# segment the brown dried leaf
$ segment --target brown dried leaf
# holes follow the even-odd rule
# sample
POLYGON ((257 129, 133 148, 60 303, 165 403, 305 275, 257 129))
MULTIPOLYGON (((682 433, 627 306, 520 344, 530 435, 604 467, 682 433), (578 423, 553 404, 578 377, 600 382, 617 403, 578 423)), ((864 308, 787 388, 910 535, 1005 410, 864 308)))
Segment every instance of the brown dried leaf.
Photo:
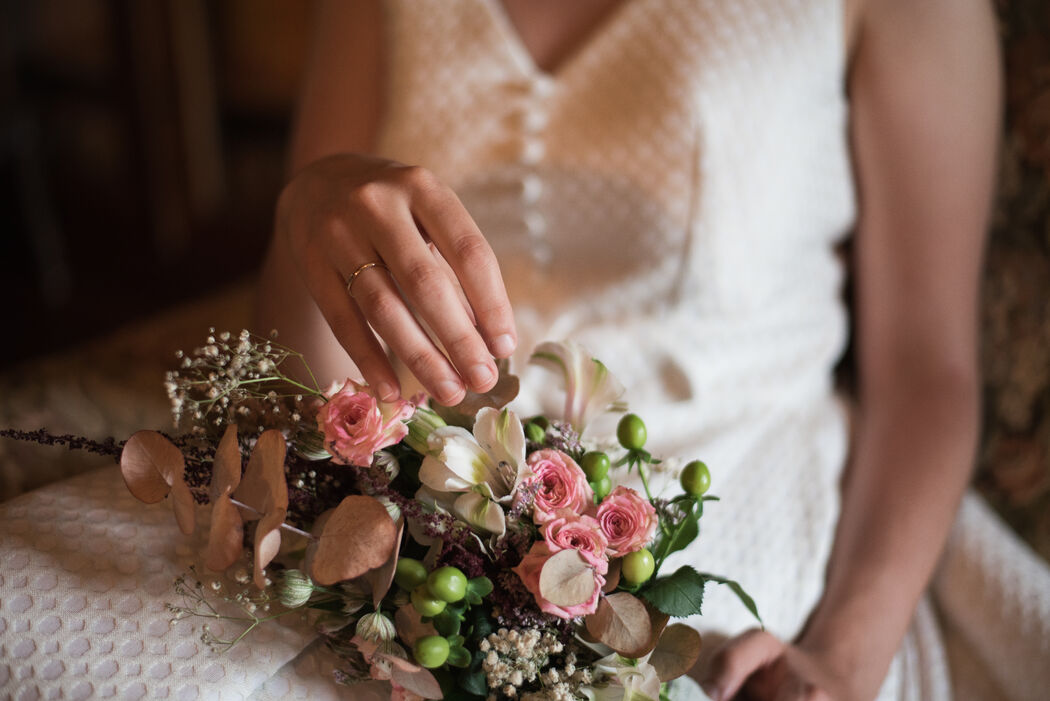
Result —
POLYGON ((243 550, 243 521, 239 509, 231 503, 228 494, 221 494, 212 503, 211 524, 205 556, 205 564, 208 569, 217 572, 224 571, 240 558, 243 550))
POLYGON ((615 590, 619 583, 621 575, 622 559, 618 558, 610 561, 608 570, 605 576, 606 582, 605 586, 602 588, 602 592, 607 594, 615 590))
POLYGON ((666 628, 660 638, 649 659, 650 664, 654 666, 661 682, 667 682, 688 673, 698 660, 702 645, 700 634, 692 628, 684 624, 676 623, 666 628))
POLYGON ((131 494, 141 501, 151 504, 163 500, 176 482, 183 482, 184 458, 178 447, 160 433, 148 430, 135 432, 125 443, 120 458, 121 471, 125 482, 131 494))
POLYGON ((181 472, 173 484, 171 493, 175 518, 182 533, 186 535, 192 534, 195 529, 195 517, 196 503, 190 489, 183 480, 181 472))
POLYGON ((378 500, 367 496, 353 495, 345 498, 328 519, 321 533, 311 569, 313 579, 323 586, 358 577, 373 568, 379 567, 385 563, 396 545, 396 527, 386 508, 378 500))
POLYGON ((397 520, 394 547, 385 563, 379 567, 368 571, 363 577, 367 582, 372 593, 374 606, 378 609, 381 601, 390 589, 393 581, 405 525, 403 517, 397 520))
POLYGON ((286 515, 286 509, 282 508, 267 512, 256 526, 254 553, 254 582, 256 587, 262 590, 265 586, 265 578, 264 569, 278 554, 281 542, 281 535, 280 528, 286 515))
POLYGON ((576 550, 566 549, 553 554, 543 565, 540 572, 539 585, 541 596, 556 606, 565 608, 584 604, 593 596, 595 588, 595 574, 592 568, 576 550))
POLYGON ((241 456, 237 438, 237 428, 235 424, 230 424, 226 430, 216 450, 213 461, 212 477, 209 490, 211 501, 216 502, 221 495, 231 494, 238 486, 241 480, 241 456))
POLYGON ((288 504, 287 486, 284 468, 286 445, 283 435, 277 429, 270 429, 260 435, 253 450, 245 473, 234 494, 237 500, 255 509, 257 513, 242 509, 242 514, 246 520, 257 519, 278 509, 285 510, 288 504))
POLYGON ((328 509, 320 514, 314 522, 310 531, 313 536, 308 542, 304 556, 302 566, 302 570, 309 573, 313 571, 313 563, 317 552, 320 535, 323 531, 328 520, 336 510, 334 509, 328 509))
POLYGON ((630 593, 618 592, 600 599, 596 612, 585 618, 586 629, 598 640, 622 655, 634 658, 645 654, 652 635, 652 625, 649 614, 644 604, 630 593))
POLYGON ((432 673, 419 665, 399 657, 376 653, 389 661, 391 665, 391 680, 407 690, 426 699, 440 699, 444 698, 438 682, 432 673))
POLYGON ((401 606, 396 612, 394 618, 395 626, 399 639, 409 647, 413 646, 419 638, 438 634, 431 622, 423 622, 421 615, 411 603, 401 606))

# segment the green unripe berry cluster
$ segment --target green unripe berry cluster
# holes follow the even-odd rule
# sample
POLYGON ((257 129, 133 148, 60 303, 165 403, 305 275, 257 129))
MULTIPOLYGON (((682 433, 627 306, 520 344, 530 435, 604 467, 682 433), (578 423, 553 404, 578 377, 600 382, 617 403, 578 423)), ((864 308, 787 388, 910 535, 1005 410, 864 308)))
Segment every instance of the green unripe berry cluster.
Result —
POLYGON ((394 579, 398 586, 411 593, 411 603, 421 616, 432 617, 441 613, 449 603, 456 603, 466 596, 468 585, 467 576, 459 569, 452 566, 441 567, 429 573, 421 562, 412 558, 400 558, 396 566, 394 579))

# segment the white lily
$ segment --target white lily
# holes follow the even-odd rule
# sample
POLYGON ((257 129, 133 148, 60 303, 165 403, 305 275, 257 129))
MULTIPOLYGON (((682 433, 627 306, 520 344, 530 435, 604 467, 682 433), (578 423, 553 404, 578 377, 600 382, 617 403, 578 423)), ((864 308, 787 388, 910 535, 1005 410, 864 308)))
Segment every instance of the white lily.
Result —
POLYGON ((612 654, 595 662, 592 667, 599 677, 599 685, 579 689, 591 701, 659 701, 661 683, 654 667, 648 663, 648 655, 636 661, 629 661, 616 653, 612 654))
POLYGON ((512 411, 483 408, 476 416, 473 434, 460 427, 448 426, 435 429, 428 438, 429 452, 425 457, 419 471, 419 477, 427 496, 437 504, 479 529, 499 535, 505 533, 506 521, 502 504, 509 503, 521 481, 530 473, 525 460, 525 439, 521 423, 512 411))
POLYGON ((623 411, 627 407, 618 401, 624 392, 624 387, 608 370, 602 362, 595 358, 580 344, 569 340, 558 342, 546 342, 539 345, 530 358, 530 362, 547 368, 563 376, 566 395, 562 419, 568 422, 581 433, 593 417, 608 410, 623 411))

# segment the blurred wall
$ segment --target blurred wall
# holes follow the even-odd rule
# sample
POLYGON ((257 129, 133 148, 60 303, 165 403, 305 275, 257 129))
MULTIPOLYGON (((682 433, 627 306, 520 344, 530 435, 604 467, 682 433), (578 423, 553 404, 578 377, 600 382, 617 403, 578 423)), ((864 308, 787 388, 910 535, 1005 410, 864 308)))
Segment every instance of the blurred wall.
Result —
POLYGON ((305 49, 309 3, 302 0, 9 0, 0 3, 0 214, 0 294, 8 301, 7 342, 0 344, 0 365, 74 343, 186 298, 204 295, 255 270, 269 236, 274 201, 283 179, 284 147, 305 49))

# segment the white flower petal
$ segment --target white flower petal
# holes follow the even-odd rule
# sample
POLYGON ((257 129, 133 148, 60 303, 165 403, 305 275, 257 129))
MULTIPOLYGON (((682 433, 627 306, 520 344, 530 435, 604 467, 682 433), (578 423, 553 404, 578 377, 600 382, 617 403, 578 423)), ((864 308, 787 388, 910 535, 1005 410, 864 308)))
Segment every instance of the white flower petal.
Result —
POLYGON ((488 482, 496 498, 505 498, 511 495, 522 479, 529 471, 526 464, 524 431, 521 422, 513 412, 506 409, 500 410, 486 407, 479 411, 474 426, 474 435, 477 441, 488 454, 497 467, 496 479, 488 482))
POLYGON ((448 427, 438 428, 430 436, 428 440, 437 457, 426 456, 420 468, 419 478, 422 483, 437 491, 466 491, 478 484, 488 482, 497 474, 492 459, 484 449, 480 446, 471 433, 460 427, 448 427))
POLYGON ((462 492, 470 490, 473 486, 472 482, 462 478, 458 472, 454 471, 445 463, 438 459, 430 456, 425 456, 420 468, 418 477, 421 483, 435 492, 462 492))
POLYGON ((501 506, 479 494, 474 492, 470 492, 462 495, 456 499, 453 508, 453 512, 476 528, 482 529, 499 536, 504 534, 506 526, 505 515, 501 506))
POLYGON ((572 424, 581 434, 593 417, 615 406, 617 401, 624 391, 623 387, 601 362, 592 356, 583 346, 571 341, 547 342, 538 346, 530 358, 530 362, 540 365, 562 375, 566 393, 564 415, 560 418, 572 424))

